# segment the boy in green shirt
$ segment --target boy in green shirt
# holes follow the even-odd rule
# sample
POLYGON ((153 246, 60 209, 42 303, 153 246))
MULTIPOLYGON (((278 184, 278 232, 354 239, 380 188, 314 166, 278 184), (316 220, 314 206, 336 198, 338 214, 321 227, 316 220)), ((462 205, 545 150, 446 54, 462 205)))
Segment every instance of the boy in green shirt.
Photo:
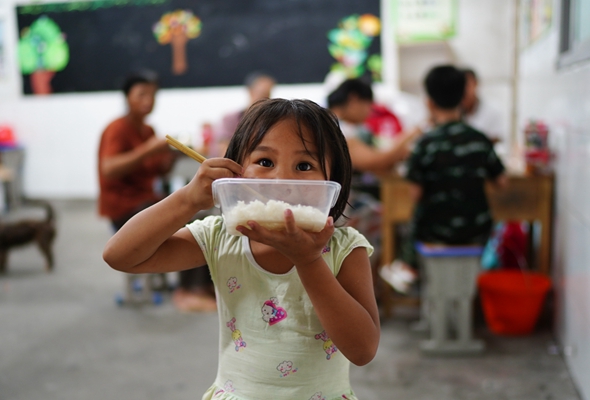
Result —
POLYGON ((465 74, 453 66, 443 65, 431 69, 424 80, 425 88, 428 95, 427 104, 434 127, 419 140, 408 161, 406 179, 411 182, 411 192, 416 205, 412 222, 410 237, 402 246, 400 259, 381 269, 381 276, 400 292, 406 292, 415 279, 416 257, 414 247, 415 241, 454 245, 485 244, 491 232, 493 223, 484 188, 485 181, 489 180, 501 186, 505 183, 504 167, 494 150, 493 144, 489 138, 462 121, 460 105, 465 89, 465 74))

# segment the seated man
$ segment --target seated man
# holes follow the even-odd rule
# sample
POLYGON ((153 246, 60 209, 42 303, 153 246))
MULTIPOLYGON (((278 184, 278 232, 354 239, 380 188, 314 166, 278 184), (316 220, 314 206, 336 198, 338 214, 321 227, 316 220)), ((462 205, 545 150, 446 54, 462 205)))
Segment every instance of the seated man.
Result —
POLYGON ((415 278, 416 257, 414 247, 414 241, 455 245, 474 244, 485 244, 491 232, 493 222, 484 188, 486 178, 501 186, 505 184, 504 166, 496 154, 491 140, 486 135, 462 122, 460 105, 465 86, 465 74, 452 66, 446 65, 433 68, 426 76, 425 86, 428 97, 426 102, 435 127, 419 140, 408 161, 407 179, 412 183, 412 196, 416 203, 409 237, 402 246, 400 259, 380 270, 381 276, 400 292, 407 292, 415 278))

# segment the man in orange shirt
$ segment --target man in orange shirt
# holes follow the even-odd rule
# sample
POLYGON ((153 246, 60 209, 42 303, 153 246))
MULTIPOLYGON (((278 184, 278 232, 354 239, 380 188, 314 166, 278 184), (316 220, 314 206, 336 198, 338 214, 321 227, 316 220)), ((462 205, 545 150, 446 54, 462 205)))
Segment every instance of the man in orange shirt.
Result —
POLYGON ((138 75, 128 77, 123 87, 128 107, 128 111, 126 115, 110 123, 102 134, 99 150, 98 164, 100 188, 99 205, 99 214, 110 219, 115 230, 120 229, 133 215, 160 200, 162 196, 155 192, 154 185, 156 178, 169 172, 174 164, 175 156, 164 138, 157 137, 152 127, 145 123, 145 118, 152 111, 158 86, 154 77, 138 75))
MULTIPOLYGON (((145 123, 145 118, 152 112, 158 87, 156 78, 148 75, 132 75, 126 81, 123 86, 128 108, 127 114, 109 124, 102 135, 99 148, 98 165, 100 187, 99 206, 100 215, 109 218, 115 230, 119 230, 132 216, 160 200, 166 193, 158 193, 153 189, 157 178, 166 174, 172 169, 177 153, 172 152, 165 139, 156 136, 153 128, 145 123)), ((212 311, 216 309, 215 299, 208 291, 207 284, 210 280, 207 269, 194 269, 180 272, 179 288, 175 292, 173 298, 175 305, 183 311, 212 311)))

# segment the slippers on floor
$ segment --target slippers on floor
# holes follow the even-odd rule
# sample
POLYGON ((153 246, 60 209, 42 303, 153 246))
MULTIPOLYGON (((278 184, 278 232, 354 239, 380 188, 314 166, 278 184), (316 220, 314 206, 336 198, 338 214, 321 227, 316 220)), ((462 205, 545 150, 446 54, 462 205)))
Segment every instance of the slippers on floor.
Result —
POLYGON ((411 267, 401 261, 397 260, 392 263, 384 266, 379 271, 379 275, 398 292, 403 294, 407 294, 417 279, 417 274, 411 267))

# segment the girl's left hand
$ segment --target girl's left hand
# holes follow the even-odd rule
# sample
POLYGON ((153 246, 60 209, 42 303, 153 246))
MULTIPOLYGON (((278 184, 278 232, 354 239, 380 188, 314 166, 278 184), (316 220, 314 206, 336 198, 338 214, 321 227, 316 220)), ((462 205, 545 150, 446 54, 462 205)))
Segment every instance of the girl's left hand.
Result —
POLYGON ((288 209, 284 213, 285 219, 286 229, 282 231, 271 231, 263 227, 254 221, 248 221, 248 225, 251 229, 238 225, 237 230, 251 240, 271 246, 275 248, 283 254, 297 266, 300 267, 310 264, 321 257, 322 251, 334 232, 333 218, 329 216, 322 231, 318 232, 308 232, 303 230, 296 226, 294 217, 292 211, 288 209))

